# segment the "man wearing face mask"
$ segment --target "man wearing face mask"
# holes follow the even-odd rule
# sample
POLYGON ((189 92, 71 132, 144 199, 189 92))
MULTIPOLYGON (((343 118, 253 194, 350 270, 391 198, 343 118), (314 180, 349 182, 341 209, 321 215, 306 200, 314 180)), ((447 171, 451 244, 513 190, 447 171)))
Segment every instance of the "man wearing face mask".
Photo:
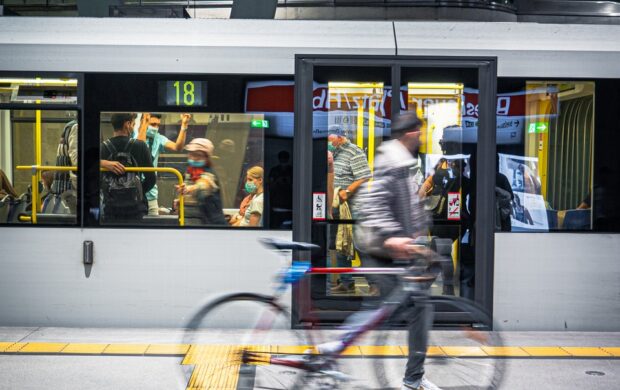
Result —
MULTIPOLYGON (((369 165, 364 151, 359 147, 348 140, 342 128, 338 125, 329 126, 328 144, 328 152, 333 153, 334 181, 333 179, 334 199, 329 199, 334 207, 332 213, 333 217, 339 219, 349 219, 340 215, 341 210, 346 211, 346 207, 340 206, 348 206, 351 218, 355 220, 358 210, 355 196, 362 184, 369 180, 371 176, 369 165)), ((339 243, 348 242, 344 237, 348 237, 347 226, 343 224, 338 226, 336 237, 341 237, 341 239, 336 238, 336 258, 338 267, 350 267, 354 254, 352 245, 341 244, 339 249, 339 243)), ((334 294, 345 293, 353 293, 356 289, 351 275, 341 274, 340 283, 329 291, 334 294)))
MULTIPOLYGON (((152 167, 152 158, 146 143, 136 140, 130 145, 130 137, 133 133, 136 115, 129 113, 114 113, 111 118, 111 123, 113 127, 113 136, 108 140, 113 148, 113 150, 106 146, 106 141, 100 145, 100 163, 101 167, 115 174, 120 176, 125 174, 125 167, 121 162, 111 160, 114 155, 114 151, 130 153, 138 167, 152 167)), ((146 193, 152 189, 156 181, 156 175, 152 172, 141 172, 142 193, 146 193)), ((131 212, 121 215, 106 215, 106 219, 139 219, 146 211, 147 204, 131 212)))
MULTIPOLYGON (((158 160, 160 153, 165 150, 172 151, 182 151, 185 143, 187 128, 192 115, 188 114, 181 114, 181 124, 179 133, 175 142, 172 141, 162 134, 158 133, 161 123, 161 114, 156 114, 142 113, 141 123, 138 132, 133 132, 133 137, 146 143, 151 153, 154 168, 158 166, 158 160)), ((158 192, 158 188, 156 184, 146 195, 148 202, 148 215, 159 215, 158 192)))

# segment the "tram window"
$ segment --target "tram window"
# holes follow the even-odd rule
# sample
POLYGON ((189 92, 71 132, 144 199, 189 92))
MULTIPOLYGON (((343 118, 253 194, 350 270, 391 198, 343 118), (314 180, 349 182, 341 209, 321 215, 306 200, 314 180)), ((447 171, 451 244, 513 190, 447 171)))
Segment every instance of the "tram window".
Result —
POLYGON ((75 225, 78 194, 77 187, 78 132, 77 111, 27 110, 14 110, 0 110, 0 224, 34 224, 75 225))
POLYGON ((497 186, 505 189, 505 201, 498 200, 497 230, 519 232, 567 230, 592 230, 594 216, 604 201, 598 197, 599 192, 593 185, 593 175, 603 179, 605 169, 593 172, 593 146, 595 123, 595 82, 554 81, 522 81, 512 85, 507 84, 498 92, 497 109, 497 186))
POLYGON ((8 77, 6 78, 0 78, 0 103, 17 104, 77 104, 77 79, 59 78, 30 78, 8 77))
POLYGON ((171 225, 225 227, 263 227, 263 198, 267 185, 263 168, 265 132, 269 125, 263 114, 150 112, 146 113, 118 112, 101 112, 100 117, 100 153, 102 173, 100 179, 100 215, 102 224, 111 225, 122 224, 135 226, 144 225, 171 225), (125 189, 117 179, 137 175, 143 195, 135 197, 137 186, 125 181, 125 189), (130 137, 134 139, 130 151, 133 161, 126 160, 122 155, 130 137), (119 175, 119 162, 125 167, 133 164, 136 172, 119 175))

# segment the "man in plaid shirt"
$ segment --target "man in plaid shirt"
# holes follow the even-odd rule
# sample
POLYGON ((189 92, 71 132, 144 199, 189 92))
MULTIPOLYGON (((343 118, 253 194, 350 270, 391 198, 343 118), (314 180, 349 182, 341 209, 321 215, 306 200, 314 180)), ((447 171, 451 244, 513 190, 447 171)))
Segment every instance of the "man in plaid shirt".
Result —
MULTIPOLYGON (((361 185, 371 178, 371 174, 366 155, 362 149, 349 141, 340 125, 333 125, 329 127, 328 144, 328 149, 333 155, 334 177, 333 189, 338 189, 338 197, 341 203, 347 202, 349 206, 353 219, 355 219, 358 211, 357 208, 356 195, 361 185)), ((351 275, 347 274, 342 274, 340 280, 340 284, 330 290, 333 293, 341 293, 354 292, 354 283, 351 275)), ((352 258, 351 256, 341 253, 337 253, 337 263, 338 267, 350 267, 352 258)), ((338 218, 338 213, 333 217, 338 218)))

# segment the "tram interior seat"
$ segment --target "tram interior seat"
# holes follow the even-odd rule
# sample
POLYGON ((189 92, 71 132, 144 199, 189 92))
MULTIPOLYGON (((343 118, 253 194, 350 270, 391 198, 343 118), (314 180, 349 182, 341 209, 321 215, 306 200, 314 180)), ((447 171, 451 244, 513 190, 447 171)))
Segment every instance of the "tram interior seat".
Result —
POLYGON ((567 210, 564 218, 563 225, 563 229, 568 230, 589 230, 591 226, 590 215, 590 210, 586 209, 582 210, 567 210))
POLYGON ((41 213, 37 213, 37 224, 49 224, 68 225, 75 224, 77 220, 75 214, 63 214, 41 213))
POLYGON ((8 195, 7 195, 1 199, 0 200, 0 223, 7 223, 9 214, 10 210, 10 206, 11 208, 10 202, 12 198, 8 195))
POLYGON ((30 197, 29 193, 25 193, 16 198, 11 197, 13 196, 6 196, 1 202, 0 209, 6 209, 6 215, 4 211, 0 212, 2 219, 0 219, 0 223, 20 223, 19 218, 20 215, 30 215, 31 206, 30 197))
POLYGON ((550 230, 554 230, 558 228, 558 211, 556 210, 551 209, 547 209, 546 212, 547 213, 548 227, 550 230))
POLYGON ((162 226, 160 225, 171 226, 179 226, 179 219, 177 215, 162 215, 154 216, 146 215, 141 220, 140 224, 153 225, 162 226))

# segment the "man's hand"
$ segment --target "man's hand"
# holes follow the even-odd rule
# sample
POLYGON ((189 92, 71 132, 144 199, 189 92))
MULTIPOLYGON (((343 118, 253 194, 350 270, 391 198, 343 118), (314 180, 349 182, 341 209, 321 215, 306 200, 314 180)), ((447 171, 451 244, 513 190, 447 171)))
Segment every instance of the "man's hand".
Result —
POLYGON ((181 121, 181 128, 186 130, 192 117, 192 115, 187 113, 184 113, 180 115, 181 121))
POLYGON ((384 246, 390 254, 392 258, 397 259, 411 259, 410 249, 412 241, 412 238, 408 237, 393 237, 388 239, 384 241, 384 246))
POLYGON ((417 245, 413 243, 413 239, 409 237, 393 237, 388 239, 384 242, 384 246, 394 259, 411 259, 415 257, 423 257, 427 258, 431 257, 433 253, 432 250, 423 245, 417 245))
POLYGON ((146 123, 148 126, 148 124, 150 120, 150 113, 143 113, 141 117, 141 123, 146 123))
POLYGON ((125 174, 125 168, 121 163, 117 161, 101 160, 100 163, 101 167, 106 169, 107 170, 116 174, 117 175, 121 175, 125 174))
POLYGON ((348 198, 348 194, 345 189, 340 189, 338 195, 340 199, 340 202, 343 203, 347 201, 349 197, 348 198))

